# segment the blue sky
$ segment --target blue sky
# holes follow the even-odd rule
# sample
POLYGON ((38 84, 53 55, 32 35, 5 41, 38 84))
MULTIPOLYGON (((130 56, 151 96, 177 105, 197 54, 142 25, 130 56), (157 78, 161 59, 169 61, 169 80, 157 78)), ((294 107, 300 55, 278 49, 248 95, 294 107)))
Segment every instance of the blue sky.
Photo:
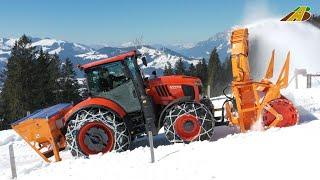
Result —
POLYGON ((142 35, 143 39, 146 43, 178 43, 195 42, 206 39, 218 32, 223 31, 237 24, 249 22, 255 18, 263 17, 280 17, 285 15, 299 5, 309 5, 311 8, 311 12, 320 14, 320 1, 267 0, 260 1, 238 0, 130 0, 93 0, 89 1, 79 0, 54 0, 50 1, 40 0, 4 0, 0 2, 0 37, 16 37, 25 34, 36 37, 49 37, 87 44, 116 43, 120 44, 126 42, 131 41, 142 35))

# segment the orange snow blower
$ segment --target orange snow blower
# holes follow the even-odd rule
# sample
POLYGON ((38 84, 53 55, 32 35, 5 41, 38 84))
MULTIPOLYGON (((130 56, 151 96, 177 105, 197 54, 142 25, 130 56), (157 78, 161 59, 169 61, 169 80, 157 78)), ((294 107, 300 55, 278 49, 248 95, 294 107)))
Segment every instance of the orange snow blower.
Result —
POLYGON ((255 122, 260 118, 262 118, 262 123, 266 128, 273 127, 285 127, 294 125, 299 121, 298 112, 290 100, 289 100, 280 94, 280 89, 288 87, 289 66, 290 58, 290 51, 287 55, 286 60, 277 81, 274 85, 270 80, 273 76, 274 62, 274 50, 273 52, 264 78, 259 82, 253 81, 250 76, 250 72, 248 56, 249 51, 248 42, 248 29, 238 29, 233 31, 231 37, 231 55, 233 79, 231 86, 231 88, 236 106, 232 108, 233 104, 229 101, 225 106, 227 118, 231 123, 240 127, 241 132, 244 132, 250 129, 255 122), (236 113, 231 109, 236 109, 236 113))

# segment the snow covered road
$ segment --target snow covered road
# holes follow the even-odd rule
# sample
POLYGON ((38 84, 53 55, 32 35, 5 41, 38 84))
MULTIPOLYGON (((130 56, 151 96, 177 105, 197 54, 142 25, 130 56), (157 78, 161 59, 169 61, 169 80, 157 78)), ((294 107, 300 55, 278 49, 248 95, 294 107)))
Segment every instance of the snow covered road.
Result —
MULTIPOLYGON (((8 149, 9 143, 14 143, 18 175, 18 179, 110 179, 114 180, 119 179, 176 179, 190 180, 199 179, 225 179, 229 180, 238 179, 306 179, 310 180, 315 179, 320 179, 320 174, 318 170, 320 166, 320 146, 319 142, 320 132, 320 120, 316 120, 320 115, 320 89, 315 88, 311 89, 289 90, 285 92, 286 96, 294 101, 295 105, 297 105, 301 114, 302 123, 296 126, 282 129, 276 128, 265 131, 253 131, 243 134, 239 134, 234 128, 222 127, 217 128, 212 142, 196 142, 189 144, 177 144, 157 147, 155 150, 156 162, 151 165, 150 160, 149 149, 144 147, 139 147, 133 150, 120 153, 113 152, 103 155, 95 155, 90 157, 90 159, 74 159, 67 150, 62 153, 63 161, 49 164, 44 162, 34 151, 11 130, 0 132, 0 179, 10 179, 11 174, 9 160, 8 149), (232 135, 227 135, 230 133, 236 133, 232 135)), ((156 141, 163 141, 162 137, 158 136, 156 141)))

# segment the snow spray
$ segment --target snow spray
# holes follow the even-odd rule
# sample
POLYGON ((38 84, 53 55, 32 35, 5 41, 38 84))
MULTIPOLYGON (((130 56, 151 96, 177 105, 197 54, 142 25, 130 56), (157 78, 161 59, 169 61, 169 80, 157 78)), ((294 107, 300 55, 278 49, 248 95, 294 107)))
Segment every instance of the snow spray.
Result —
POLYGON ((320 30, 308 22, 284 22, 277 19, 267 19, 243 26, 249 28, 249 56, 250 62, 254 62, 258 63, 257 70, 253 73, 257 78, 261 79, 265 73, 273 49, 275 49, 275 61, 274 78, 277 78, 282 67, 285 61, 286 56, 289 51, 291 52, 290 74, 289 78, 293 76, 294 68, 306 68, 308 72, 313 73, 320 72, 320 67, 316 65, 320 63, 320 54, 319 56, 320 48, 319 44, 320 38, 320 30))

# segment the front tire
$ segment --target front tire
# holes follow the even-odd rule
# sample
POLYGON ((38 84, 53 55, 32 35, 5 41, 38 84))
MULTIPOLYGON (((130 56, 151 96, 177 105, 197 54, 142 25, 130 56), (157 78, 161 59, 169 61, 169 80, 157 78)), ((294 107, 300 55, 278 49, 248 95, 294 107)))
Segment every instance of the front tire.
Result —
POLYGON ((72 117, 68 123, 67 127, 66 138, 67 146, 70 150, 73 156, 88 156, 92 154, 96 154, 101 152, 104 153, 115 150, 115 151, 120 152, 124 151, 128 149, 130 145, 130 137, 127 129, 125 124, 121 118, 114 112, 108 109, 100 107, 91 107, 79 111, 72 117))
POLYGON ((188 143, 192 141, 201 140, 210 140, 214 132, 214 128, 215 122, 214 118, 212 114, 204 104, 200 104, 195 102, 184 102, 175 104, 167 110, 164 120, 164 125, 165 135, 168 140, 172 143, 176 143, 181 142, 188 143))

